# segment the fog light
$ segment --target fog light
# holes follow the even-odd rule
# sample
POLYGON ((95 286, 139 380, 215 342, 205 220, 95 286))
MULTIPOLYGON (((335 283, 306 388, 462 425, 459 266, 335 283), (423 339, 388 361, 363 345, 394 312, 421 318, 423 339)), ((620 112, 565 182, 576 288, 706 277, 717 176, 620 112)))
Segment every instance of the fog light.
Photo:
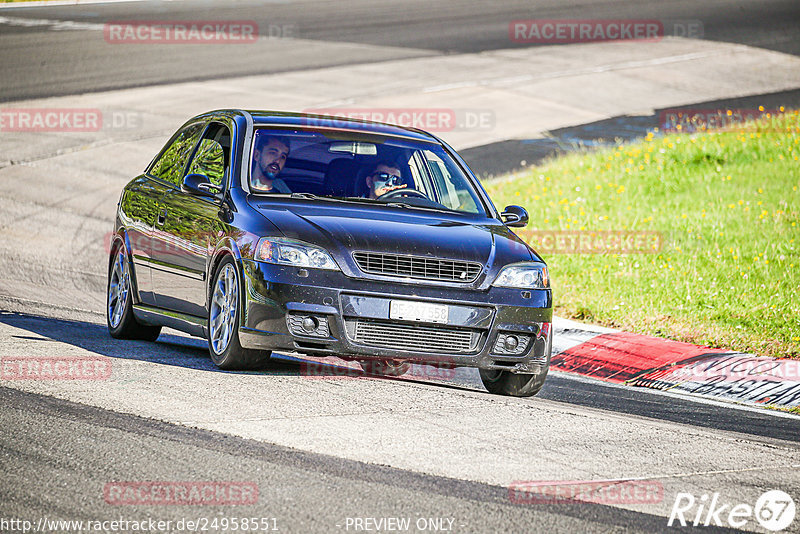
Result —
POLYGON ((288 315, 287 320, 289 330, 292 334, 300 336, 308 336, 322 338, 326 338, 330 336, 330 332, 327 317, 320 315, 310 315, 293 313, 288 315))
POLYGON ((510 352, 514 352, 517 347, 519 343, 518 339, 515 335, 510 335, 505 338, 504 344, 504 348, 510 352))
POLYGON ((302 321, 302 327, 305 332, 309 333, 313 333, 317 328, 319 324, 317 320, 313 317, 305 317, 302 321))
POLYGON ((491 354, 506 355, 521 355, 525 353, 530 343, 531 337, 527 335, 517 334, 508 334, 502 333, 497 336, 497 339, 491 354))

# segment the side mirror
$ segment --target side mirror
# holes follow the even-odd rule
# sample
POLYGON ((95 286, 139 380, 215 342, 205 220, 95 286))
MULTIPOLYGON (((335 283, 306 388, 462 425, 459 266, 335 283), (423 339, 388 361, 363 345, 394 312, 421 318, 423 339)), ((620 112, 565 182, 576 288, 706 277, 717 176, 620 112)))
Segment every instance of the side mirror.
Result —
POLYGON ((200 174, 189 174, 184 177, 181 187, 181 190, 187 193, 194 195, 208 197, 215 197, 221 191, 221 187, 211 183, 206 175, 200 174))
POLYGON ((501 214, 501 218, 506 225, 510 227, 525 227, 529 221, 529 216, 527 212, 523 207, 514 205, 508 205, 501 214))

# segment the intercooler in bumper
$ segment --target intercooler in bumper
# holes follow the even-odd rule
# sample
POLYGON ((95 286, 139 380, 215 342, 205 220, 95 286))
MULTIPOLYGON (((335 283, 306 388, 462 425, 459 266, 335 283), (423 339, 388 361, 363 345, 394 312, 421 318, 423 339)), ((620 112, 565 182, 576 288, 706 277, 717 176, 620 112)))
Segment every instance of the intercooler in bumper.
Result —
POLYGON ((459 329, 437 326, 410 324, 402 324, 359 319, 345 319, 346 334, 351 342, 357 344, 388 349, 426 353, 453 353, 466 354, 478 352, 484 335, 479 330, 459 329))

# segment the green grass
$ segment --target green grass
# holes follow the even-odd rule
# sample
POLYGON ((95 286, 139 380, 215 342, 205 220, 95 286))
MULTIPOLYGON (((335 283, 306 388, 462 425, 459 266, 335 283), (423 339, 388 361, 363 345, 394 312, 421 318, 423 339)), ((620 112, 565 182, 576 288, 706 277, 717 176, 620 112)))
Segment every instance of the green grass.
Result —
POLYGON ((800 415, 800 407, 788 407, 773 405, 767 405, 766 408, 795 414, 800 415))
POLYGON ((732 130, 660 136, 649 135, 645 140, 598 151, 575 153, 552 160, 508 179, 487 182, 486 187, 496 205, 521 204, 529 210, 531 222, 526 230, 615 230, 658 231, 664 236, 661 251, 650 254, 543 254, 549 265, 556 313, 561 316, 694 343, 780 357, 800 357, 800 115, 795 111, 732 130))

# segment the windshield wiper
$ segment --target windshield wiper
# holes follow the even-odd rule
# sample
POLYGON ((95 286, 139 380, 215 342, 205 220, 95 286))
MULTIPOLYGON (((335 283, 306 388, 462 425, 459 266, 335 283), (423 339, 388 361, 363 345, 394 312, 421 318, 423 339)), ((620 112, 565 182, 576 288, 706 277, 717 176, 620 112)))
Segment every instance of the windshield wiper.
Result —
POLYGON ((322 200, 338 202, 358 202, 383 203, 379 201, 360 197, 337 197, 324 195, 322 196, 311 193, 303 192, 295 192, 290 194, 290 198, 303 199, 322 200))
POLYGON ((432 206, 428 206, 408 203, 403 202, 383 201, 379 199, 373 199, 361 197, 341 197, 321 196, 310 193, 302 192, 290 193, 290 198, 334 201, 345 202, 365 203, 383 205, 396 208, 410 209, 414 208, 449 213, 453 213, 454 210, 432 206))
POLYGON ((442 212, 447 213, 452 213, 456 212, 455 210, 433 206, 422 205, 409 203, 391 202, 387 202, 386 205, 388 206, 405 208, 406 209, 418 209, 434 211, 442 212))
POLYGON ((415 206, 405 203, 397 202, 389 201, 389 202, 378 199, 374 199, 361 197, 346 197, 342 200, 345 200, 353 202, 357 202, 373 204, 382 205, 393 207, 406 208, 413 207, 415 206))
POLYGON ((290 198, 304 199, 323 200, 339 202, 367 202, 374 203, 379 201, 357 197, 339 197, 324 195, 322 196, 311 193, 303 192, 290 193, 290 198))

